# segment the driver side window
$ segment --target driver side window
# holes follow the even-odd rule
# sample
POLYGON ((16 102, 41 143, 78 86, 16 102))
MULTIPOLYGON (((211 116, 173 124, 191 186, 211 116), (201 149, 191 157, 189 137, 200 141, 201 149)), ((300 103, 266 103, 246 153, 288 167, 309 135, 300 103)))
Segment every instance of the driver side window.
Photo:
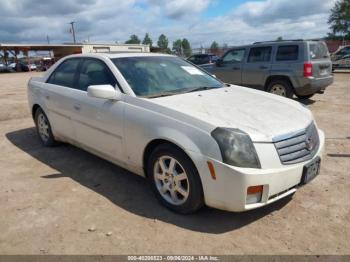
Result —
POLYGON ((81 67, 79 76, 78 81, 77 89, 84 91, 87 91, 88 86, 93 85, 110 85, 114 87, 117 83, 117 81, 112 73, 105 63, 99 60, 91 58, 87 58, 89 59, 84 59, 84 60, 81 67))
POLYGON ((235 63, 242 62, 244 58, 245 53, 245 49, 236 49, 229 51, 223 58, 223 63, 227 64, 230 63, 235 63))

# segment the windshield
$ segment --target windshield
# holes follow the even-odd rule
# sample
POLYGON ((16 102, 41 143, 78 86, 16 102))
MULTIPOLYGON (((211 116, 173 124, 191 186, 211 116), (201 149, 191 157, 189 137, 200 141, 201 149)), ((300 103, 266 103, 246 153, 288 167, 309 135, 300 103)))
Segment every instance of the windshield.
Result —
POLYGON ((169 95, 207 89, 223 87, 223 84, 215 78, 205 72, 190 64, 182 59, 176 57, 158 56, 154 56, 150 57, 126 57, 111 59, 126 80, 137 96, 146 97, 153 97, 169 95))

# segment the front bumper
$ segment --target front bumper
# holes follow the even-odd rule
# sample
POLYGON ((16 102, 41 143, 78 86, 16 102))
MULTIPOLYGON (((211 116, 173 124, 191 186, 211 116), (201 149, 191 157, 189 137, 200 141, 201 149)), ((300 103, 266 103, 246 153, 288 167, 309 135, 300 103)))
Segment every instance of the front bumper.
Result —
POLYGON ((219 161, 195 154, 191 156, 197 167, 201 177, 205 201, 206 205, 216 208, 229 211, 239 212, 257 208, 267 205, 276 201, 295 192, 300 184, 304 166, 318 157, 322 157, 324 145, 324 133, 318 129, 320 141, 319 149, 313 158, 307 161, 291 165, 282 165, 278 157, 276 150, 272 150, 273 146, 268 148, 269 144, 262 144, 256 147, 262 165, 262 169, 243 168, 239 168, 227 165, 219 161), (247 188, 252 186, 263 185, 263 191, 261 199, 258 203, 247 204, 247 188), (216 175, 216 179, 212 178, 207 165, 207 160, 213 163, 216 175))

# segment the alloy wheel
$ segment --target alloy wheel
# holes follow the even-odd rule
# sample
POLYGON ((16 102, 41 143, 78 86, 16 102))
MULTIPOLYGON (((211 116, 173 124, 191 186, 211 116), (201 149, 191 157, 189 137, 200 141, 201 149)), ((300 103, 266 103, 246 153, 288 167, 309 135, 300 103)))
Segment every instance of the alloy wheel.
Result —
POLYGON ((279 84, 276 84, 272 86, 270 90, 270 93, 278 95, 285 97, 287 96, 287 92, 285 87, 279 84))
POLYGON ((41 138, 44 142, 47 142, 49 140, 50 136, 49 129, 50 131, 48 121, 46 117, 43 113, 40 113, 38 117, 37 123, 38 127, 39 134, 41 138))
POLYGON ((154 176, 156 187, 161 196, 169 203, 173 205, 180 205, 186 202, 188 198, 190 190, 188 178, 187 174, 185 170, 182 166, 175 158, 168 156, 162 156, 155 162, 154 169, 154 176))

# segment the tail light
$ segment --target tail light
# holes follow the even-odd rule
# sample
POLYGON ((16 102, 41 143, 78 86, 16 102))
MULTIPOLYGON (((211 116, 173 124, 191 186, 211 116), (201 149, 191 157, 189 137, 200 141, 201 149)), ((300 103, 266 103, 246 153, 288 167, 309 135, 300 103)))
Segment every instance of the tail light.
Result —
POLYGON ((312 75, 312 63, 307 62, 305 63, 304 64, 304 77, 311 77, 312 75))

